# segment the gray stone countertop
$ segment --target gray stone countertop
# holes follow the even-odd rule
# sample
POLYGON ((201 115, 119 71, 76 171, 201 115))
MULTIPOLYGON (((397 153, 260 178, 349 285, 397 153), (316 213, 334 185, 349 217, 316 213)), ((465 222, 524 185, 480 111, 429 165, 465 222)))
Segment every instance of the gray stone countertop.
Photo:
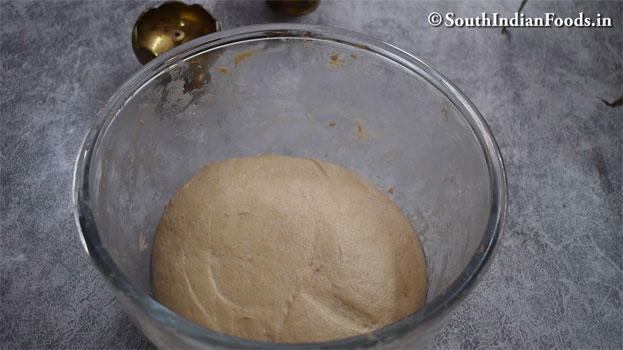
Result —
MULTIPOLYGON (((273 14, 262 1, 199 1, 214 13, 225 29, 251 24, 290 21, 347 28, 378 37, 428 61, 458 85, 482 112, 498 142, 506 164, 509 194, 508 217, 496 257, 482 281, 450 319, 433 344, 435 348, 623 348, 622 119, 623 108, 609 108, 599 98, 614 101, 623 94, 623 2, 555 2, 528 1, 524 11, 530 18, 550 11, 562 17, 579 15, 611 17, 613 28, 512 28, 506 36, 497 29, 431 27, 427 22, 429 12, 454 12, 458 16, 476 16, 484 11, 512 15, 521 0, 502 2, 480 1, 325 1, 310 15, 293 19, 273 14)), ((120 85, 141 67, 132 53, 130 35, 132 25, 143 9, 158 3, 138 1, 1 1, 0 6, 0 56, 1 68, 0 123, 0 272, 0 348, 148 348, 152 347, 128 319, 85 254, 79 240, 72 211, 71 194, 73 165, 82 139, 97 112, 120 85)))

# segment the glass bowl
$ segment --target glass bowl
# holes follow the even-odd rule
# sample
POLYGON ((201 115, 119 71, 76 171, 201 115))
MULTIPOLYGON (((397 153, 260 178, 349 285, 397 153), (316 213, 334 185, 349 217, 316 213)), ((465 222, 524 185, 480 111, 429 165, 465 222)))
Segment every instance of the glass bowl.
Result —
POLYGON ((77 159, 74 182, 75 215, 84 247, 133 321, 156 346, 170 348, 324 348, 377 347, 410 348, 427 346, 450 313, 473 287, 489 263, 502 228, 506 203, 506 184, 502 160, 494 138, 474 105, 450 82, 427 63, 384 42, 347 30, 308 25, 274 24, 238 28, 204 36, 176 48, 150 62, 124 84, 101 111, 85 139, 77 159), (352 170, 385 191, 404 212, 420 236, 426 257, 428 276, 427 302, 420 310, 399 321, 371 333, 335 341, 310 344, 283 344, 252 341, 216 332, 182 318, 151 298, 150 261, 153 233, 164 208, 175 191, 207 163, 235 157, 270 153, 323 159, 352 170))

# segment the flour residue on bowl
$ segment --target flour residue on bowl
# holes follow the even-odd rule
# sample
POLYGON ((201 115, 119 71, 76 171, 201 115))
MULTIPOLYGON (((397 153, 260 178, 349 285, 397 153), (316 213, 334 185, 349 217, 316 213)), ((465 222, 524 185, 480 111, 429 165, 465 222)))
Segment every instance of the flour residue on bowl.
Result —
POLYGON ((235 67, 238 67, 239 64, 244 61, 248 59, 253 55, 254 51, 252 50, 248 50, 239 54, 234 57, 235 65, 235 67))
POLYGON ((139 238, 139 248, 140 252, 143 252, 149 249, 149 245, 146 240, 145 235, 142 233, 140 233, 139 238))
POLYGON ((332 67, 337 68, 342 64, 344 63, 344 60, 339 58, 339 54, 334 54, 330 56, 330 60, 329 65, 332 67))
POLYGON ((371 136, 371 134, 367 132, 364 132, 363 124, 358 120, 353 120, 353 122, 357 127, 357 136, 356 134, 357 139, 361 140, 363 139, 370 138, 371 136))

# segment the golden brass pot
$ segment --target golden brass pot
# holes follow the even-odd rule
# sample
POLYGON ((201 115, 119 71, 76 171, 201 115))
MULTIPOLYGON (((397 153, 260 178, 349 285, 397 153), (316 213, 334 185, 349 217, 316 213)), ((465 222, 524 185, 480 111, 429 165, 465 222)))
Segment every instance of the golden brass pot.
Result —
POLYGON ((158 7, 146 9, 139 17, 134 25, 132 37, 132 44, 135 55, 141 63, 145 64, 154 58, 175 47, 194 39, 220 30, 219 23, 212 14, 200 5, 189 5, 176 1, 168 1, 158 7))

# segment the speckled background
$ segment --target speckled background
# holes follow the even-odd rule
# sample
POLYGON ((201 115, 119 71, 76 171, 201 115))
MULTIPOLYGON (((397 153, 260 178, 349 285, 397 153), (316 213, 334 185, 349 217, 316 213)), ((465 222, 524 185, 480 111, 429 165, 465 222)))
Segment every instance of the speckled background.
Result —
MULTIPOLYGON (((213 11, 225 29, 256 23, 292 21, 343 27, 376 36, 427 60, 455 82, 479 108, 499 142, 507 169, 509 189, 508 219, 496 259, 480 284, 455 313, 434 342, 435 348, 623 348, 622 301, 623 282, 622 185, 622 108, 610 108, 599 99, 616 100, 623 92, 623 2, 529 1, 524 11, 530 17, 548 12, 575 17, 579 13, 611 17, 614 28, 573 28, 511 29, 509 36, 501 35, 499 29, 429 27, 426 18, 430 11, 453 12, 460 16, 475 16, 485 11, 511 15, 521 1, 402 1, 324 1, 315 13, 295 20, 273 14, 262 1, 197 1, 213 11)), ((137 1, 1 1, 0 6, 0 92, 0 231, 0 289, 0 348, 150 348, 149 342, 132 325, 87 258, 79 242, 73 217, 70 192, 73 166, 81 140, 99 108, 127 78, 141 67, 131 51, 130 31, 141 10, 156 3, 137 1)))

